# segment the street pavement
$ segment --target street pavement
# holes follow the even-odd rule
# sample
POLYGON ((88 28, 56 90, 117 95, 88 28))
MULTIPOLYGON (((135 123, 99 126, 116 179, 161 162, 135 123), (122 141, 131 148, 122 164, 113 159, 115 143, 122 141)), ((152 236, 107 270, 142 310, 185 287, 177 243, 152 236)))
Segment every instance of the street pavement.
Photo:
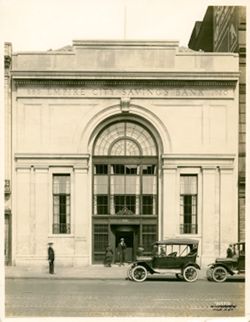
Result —
POLYGON ((108 317, 181 317, 185 316, 194 317, 235 317, 244 316, 244 282, 226 282, 222 284, 215 283, 202 280, 192 283, 188 283, 183 281, 179 281, 172 277, 162 279, 151 278, 142 283, 138 283, 123 279, 110 280, 104 279, 100 280, 40 279, 6 279, 6 294, 5 298, 6 308, 6 317, 108 317))
POLYGON ((56 267, 56 275, 48 275, 48 267, 33 268, 23 267, 6 267, 6 294, 5 299, 6 317, 108 317, 167 317, 186 316, 199 317, 203 316, 214 317, 233 317, 244 316, 244 294, 245 284, 243 279, 231 279, 223 283, 216 283, 207 281, 203 271, 200 279, 193 283, 189 283, 177 280, 172 276, 161 277, 157 276, 152 276, 142 283, 138 283, 126 280, 126 273, 128 265, 120 267, 116 265, 109 268, 98 265, 84 267, 56 267))

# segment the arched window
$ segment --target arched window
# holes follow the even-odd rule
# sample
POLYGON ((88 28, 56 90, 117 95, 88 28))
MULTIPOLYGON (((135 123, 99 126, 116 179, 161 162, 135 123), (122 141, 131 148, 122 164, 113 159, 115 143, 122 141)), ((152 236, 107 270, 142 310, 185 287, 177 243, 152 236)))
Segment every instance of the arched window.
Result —
POLYGON ((93 158, 94 162, 94 207, 93 215, 157 215, 157 150, 155 142, 150 132, 138 123, 122 121, 110 125, 103 130, 97 138, 94 147, 94 154, 93 158))
POLYGON ((157 151, 155 142, 150 133, 145 128, 140 125, 136 123, 130 122, 119 122, 111 125, 106 128, 101 132, 96 141, 94 151, 94 156, 101 155, 106 155, 129 156, 157 156, 157 151))
POLYGON ((132 260, 136 245, 140 242, 143 246, 146 254, 150 254, 152 243, 157 240, 158 220, 157 190, 158 170, 158 151, 156 141, 149 130, 137 122, 133 121, 118 121, 115 123, 111 123, 102 130, 96 138, 93 148, 93 255, 94 263, 103 261, 105 247, 109 242, 115 247, 116 243, 119 239, 119 227, 124 227, 124 222, 126 222, 128 231, 122 231, 126 236, 129 245, 127 251, 132 260))

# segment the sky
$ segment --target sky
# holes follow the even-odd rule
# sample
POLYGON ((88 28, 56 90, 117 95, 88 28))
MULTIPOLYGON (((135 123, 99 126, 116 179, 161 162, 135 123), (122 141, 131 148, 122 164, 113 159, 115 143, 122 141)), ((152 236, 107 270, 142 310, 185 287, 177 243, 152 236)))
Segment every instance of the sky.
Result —
MULTIPOLYGON (((13 46, 14 51, 36 51, 53 49, 57 49, 72 44, 72 40, 80 39, 85 40, 89 39, 96 40, 111 39, 128 40, 133 39, 142 40, 146 39, 151 40, 178 40, 181 46, 187 46, 195 21, 202 20, 209 4, 219 4, 221 1, 188 0, 90 0, 0 0, 0 27, 3 41, 11 42, 13 46)), ((237 3, 240 1, 224 1, 224 4, 237 3)))

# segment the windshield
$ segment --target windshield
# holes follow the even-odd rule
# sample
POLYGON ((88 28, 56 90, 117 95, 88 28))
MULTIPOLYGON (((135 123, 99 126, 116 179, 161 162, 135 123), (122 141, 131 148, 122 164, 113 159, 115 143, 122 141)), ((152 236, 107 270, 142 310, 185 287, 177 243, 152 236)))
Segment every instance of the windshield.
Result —
POLYGON ((153 245, 153 249, 152 252, 153 256, 161 256, 159 257, 168 256, 173 256, 184 257, 191 254, 191 253, 195 253, 197 252, 197 248, 196 245, 153 245))

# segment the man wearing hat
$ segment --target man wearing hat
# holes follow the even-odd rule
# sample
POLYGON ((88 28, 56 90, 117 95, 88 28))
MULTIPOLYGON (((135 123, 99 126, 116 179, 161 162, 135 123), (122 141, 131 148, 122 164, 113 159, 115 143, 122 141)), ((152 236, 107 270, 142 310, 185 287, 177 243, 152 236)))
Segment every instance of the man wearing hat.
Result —
POLYGON ((230 244, 227 250, 227 256, 228 258, 232 258, 234 254, 233 246, 234 245, 230 244))
POLYGON ((120 243, 119 243, 117 248, 118 252, 119 262, 120 260, 120 266, 123 265, 124 265, 125 259, 126 245, 124 241, 124 238, 121 238, 120 243))
POLYGON ((53 243, 51 242, 49 242, 48 245, 49 245, 48 250, 48 254, 49 268, 49 272, 50 274, 54 274, 54 267, 55 253, 53 247, 52 248, 53 243))

